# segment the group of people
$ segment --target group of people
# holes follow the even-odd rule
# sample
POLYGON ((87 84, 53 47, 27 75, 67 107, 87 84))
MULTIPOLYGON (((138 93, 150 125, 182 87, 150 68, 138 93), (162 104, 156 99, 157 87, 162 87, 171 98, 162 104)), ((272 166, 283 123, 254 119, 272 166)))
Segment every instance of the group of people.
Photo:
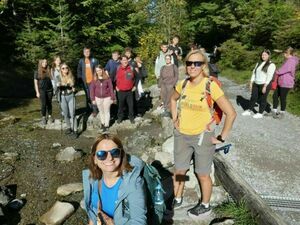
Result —
POLYGON ((283 64, 280 68, 276 70, 276 66, 271 60, 271 54, 270 50, 266 49, 262 51, 259 62, 258 62, 253 70, 250 82, 250 86, 251 96, 249 106, 247 110, 242 113, 243 116, 250 116, 254 110, 255 105, 258 101, 259 105, 258 112, 253 115, 253 118, 260 119, 258 118, 263 118, 264 112, 268 103, 267 102, 267 98, 270 91, 272 88, 274 90, 273 97, 273 108, 272 110, 273 118, 284 118, 287 102, 287 96, 289 91, 294 87, 295 83, 295 79, 296 69, 299 62, 299 57, 295 56, 295 52, 292 47, 288 47, 284 52, 284 58, 285 60, 283 64), (279 102, 280 100, 280 110, 278 110, 279 102))
POLYGON ((140 57, 132 58, 132 49, 127 47, 121 57, 118 51, 112 52, 112 58, 106 63, 105 67, 100 66, 98 60, 91 56, 91 49, 86 46, 83 50, 83 58, 79 60, 77 71, 77 77, 73 76, 71 69, 67 64, 62 62, 60 56, 55 56, 51 68, 46 59, 39 60, 38 68, 34 75, 34 83, 36 95, 40 100, 41 104, 42 124, 53 123, 54 121, 52 114, 52 98, 55 96, 60 105, 61 113, 64 117, 67 128, 65 133, 75 138, 78 138, 77 123, 75 112, 76 107, 75 94, 75 84, 77 80, 85 92, 87 113, 91 111, 95 117, 99 111, 102 131, 107 131, 110 124, 110 112, 111 104, 116 103, 118 104, 117 122, 120 124, 125 117, 125 106, 127 103, 128 111, 128 116, 131 123, 134 123, 134 117, 137 113, 135 110, 138 99, 143 96, 144 92, 142 84, 147 76, 147 72, 140 57))

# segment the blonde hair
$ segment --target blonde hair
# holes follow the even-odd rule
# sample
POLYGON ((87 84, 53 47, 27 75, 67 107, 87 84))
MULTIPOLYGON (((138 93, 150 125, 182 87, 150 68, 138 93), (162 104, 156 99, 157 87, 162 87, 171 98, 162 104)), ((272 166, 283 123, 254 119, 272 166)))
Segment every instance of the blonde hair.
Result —
POLYGON ((286 53, 293 56, 295 55, 295 51, 294 48, 293 48, 289 46, 285 51, 285 53, 286 53))
POLYGON ((62 63, 60 67, 60 77, 62 85, 66 85, 69 84, 72 88, 75 84, 75 80, 73 75, 71 71, 69 66, 65 63, 62 63), (68 67, 68 71, 66 75, 63 75, 62 70, 62 68, 63 66, 68 67))
POLYGON ((204 64, 202 67, 202 73, 203 73, 205 77, 209 77, 209 73, 210 75, 209 71, 208 60, 206 56, 201 50, 197 49, 198 50, 193 50, 188 53, 185 59, 185 62, 188 61, 189 58, 193 55, 198 54, 202 56, 204 64))

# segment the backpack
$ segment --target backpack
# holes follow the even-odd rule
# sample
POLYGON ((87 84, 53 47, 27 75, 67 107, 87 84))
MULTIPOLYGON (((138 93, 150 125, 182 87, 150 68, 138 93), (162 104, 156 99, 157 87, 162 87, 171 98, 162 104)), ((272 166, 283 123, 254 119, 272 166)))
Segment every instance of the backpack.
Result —
POLYGON ((162 188, 161 178, 156 168, 153 166, 149 164, 145 163, 145 165, 142 172, 142 177, 144 178, 146 186, 147 204, 147 224, 152 225, 158 225, 162 223, 163 216, 166 209, 166 205, 164 201, 162 204, 155 204, 154 200, 155 196, 155 192, 157 187, 160 186, 163 193, 165 193, 163 189, 162 188))
MULTIPOLYGON (((212 76, 210 76, 205 86, 205 96, 206 100, 211 112, 211 120, 207 125, 207 130, 210 131, 214 129, 210 127, 215 123, 217 125, 219 125, 222 119, 223 113, 223 112, 215 102, 213 102, 213 100, 211 96, 210 86, 212 82, 215 82, 220 88, 222 84, 221 83, 216 77, 212 76)), ((185 79, 182 85, 181 97, 184 90, 189 79, 188 77, 187 79, 185 79)))

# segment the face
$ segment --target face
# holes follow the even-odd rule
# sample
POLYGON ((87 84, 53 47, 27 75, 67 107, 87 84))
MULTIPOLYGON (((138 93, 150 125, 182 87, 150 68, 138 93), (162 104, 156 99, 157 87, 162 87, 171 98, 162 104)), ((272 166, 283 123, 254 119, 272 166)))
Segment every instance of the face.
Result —
POLYGON ((104 175, 108 172, 117 172, 121 163, 121 158, 119 157, 112 157, 111 153, 109 151, 113 150, 114 151, 113 149, 117 149, 119 147, 111 140, 110 140, 105 139, 98 143, 96 153, 94 157, 94 162, 102 171, 104 175), (107 154, 105 159, 103 160, 98 159, 97 154, 97 152, 101 152, 99 151, 103 151, 104 155, 107 154))
POLYGON ((175 36, 172 40, 173 44, 176 45, 179 43, 179 39, 176 37, 175 36))
POLYGON ((61 60, 60 57, 57 57, 54 62, 56 66, 59 66, 61 64, 61 60))
POLYGON ((171 64, 171 57, 167 56, 166 58, 165 56, 166 64, 171 64))
POLYGON ((261 57, 263 61, 267 61, 269 58, 269 54, 268 54, 265 52, 263 52, 261 56, 261 57))
POLYGON ((161 45, 161 49, 164 53, 167 52, 168 48, 168 46, 166 45, 161 45))
POLYGON ((63 64, 61 67, 61 70, 63 74, 67 74, 69 70, 69 67, 67 65, 63 64))
POLYGON ((83 53, 86 58, 89 58, 90 56, 90 49, 84 49, 83 53))
POLYGON ((112 55, 112 59, 116 61, 119 59, 119 54, 117 53, 113 53, 112 55))
POLYGON ((96 68, 96 73, 98 77, 98 79, 102 79, 103 78, 102 74, 103 76, 103 70, 100 68, 96 68))
POLYGON ((41 64, 43 68, 46 68, 48 64, 47 61, 48 60, 42 60, 42 63, 41 64))
POLYGON ((188 75, 193 78, 199 76, 202 72, 202 68, 204 65, 204 57, 200 54, 193 54, 187 59, 186 66, 188 75), (188 62, 193 62, 190 66, 188 63, 188 62))
POLYGON ((126 57, 122 57, 121 64, 124 68, 125 67, 128 65, 128 59, 126 57))
POLYGON ((131 52, 130 51, 126 51, 125 54, 128 58, 131 58, 131 52))

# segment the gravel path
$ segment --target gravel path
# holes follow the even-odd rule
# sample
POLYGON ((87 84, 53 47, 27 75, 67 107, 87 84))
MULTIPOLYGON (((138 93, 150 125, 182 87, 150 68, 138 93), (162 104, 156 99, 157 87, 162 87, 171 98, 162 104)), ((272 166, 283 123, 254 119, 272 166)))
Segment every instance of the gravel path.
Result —
MULTIPOLYGON (((244 85, 238 85, 229 80, 224 78, 219 78, 223 83, 223 88, 236 109, 237 116, 232 133, 228 139, 233 145, 232 151, 225 157, 250 185, 260 194, 272 196, 296 198, 300 199, 300 178, 299 174, 300 168, 300 118, 287 113, 283 119, 274 119, 270 116, 266 116, 262 119, 255 119, 250 116, 246 117, 241 115, 243 111, 242 106, 237 104, 237 96, 240 96, 246 99, 250 98, 249 89, 244 85)), ((292 210, 294 211, 276 209, 277 213, 282 215, 288 224, 293 225, 300 225, 300 210, 292 210)))

